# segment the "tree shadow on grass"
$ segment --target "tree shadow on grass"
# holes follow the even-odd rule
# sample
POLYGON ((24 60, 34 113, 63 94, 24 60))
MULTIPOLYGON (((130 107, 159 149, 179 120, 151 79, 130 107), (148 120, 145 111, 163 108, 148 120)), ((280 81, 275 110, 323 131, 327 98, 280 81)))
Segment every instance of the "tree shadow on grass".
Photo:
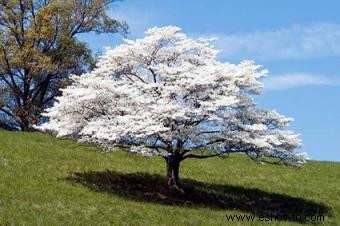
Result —
MULTIPOLYGON (((282 194, 271 193, 256 189, 239 186, 224 184, 214 184, 201 182, 189 179, 185 179, 181 180, 181 185, 185 192, 184 194, 177 191, 169 190, 166 185, 166 181, 165 177, 155 174, 141 173, 132 173, 128 174, 112 171, 91 171, 81 173, 77 172, 66 179, 81 184, 95 191, 104 192, 126 197, 133 200, 151 202, 160 204, 197 207, 205 207, 222 210, 238 210, 247 212, 258 215, 270 215, 274 216, 291 215, 309 216, 314 215, 332 216, 332 209, 323 204, 300 198, 297 198, 282 194)), ((297 221, 301 223, 307 223, 302 220, 290 219, 290 221, 297 221)))

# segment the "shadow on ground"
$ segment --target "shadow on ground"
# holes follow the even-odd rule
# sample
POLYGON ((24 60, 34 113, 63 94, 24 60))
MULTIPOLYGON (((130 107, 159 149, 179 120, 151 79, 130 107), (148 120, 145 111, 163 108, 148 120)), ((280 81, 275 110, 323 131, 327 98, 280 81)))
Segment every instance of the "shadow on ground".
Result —
MULTIPOLYGON (((88 171, 90 172, 76 173, 66 179, 74 182, 79 183, 95 191, 109 193, 121 196, 138 201, 143 201, 156 203, 160 204, 199 207, 207 207, 217 209, 239 210, 258 215, 298 215, 302 216, 311 215, 319 215, 330 216, 332 212, 330 208, 325 205, 301 198, 297 198, 286 195, 266 192, 258 189, 246 188, 239 186, 224 184, 211 184, 188 179, 181 180, 181 185, 185 192, 184 194, 168 189, 165 183, 166 179, 159 175, 143 173, 137 173, 127 174, 111 171, 88 171)), ((298 222, 304 223, 302 220, 298 222)))

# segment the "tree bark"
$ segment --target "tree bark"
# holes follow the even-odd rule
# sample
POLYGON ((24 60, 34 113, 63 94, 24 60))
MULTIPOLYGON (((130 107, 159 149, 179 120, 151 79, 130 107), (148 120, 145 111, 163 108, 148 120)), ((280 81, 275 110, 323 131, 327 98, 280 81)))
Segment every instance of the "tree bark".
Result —
POLYGON ((179 187, 179 174, 180 160, 179 156, 175 155, 169 155, 166 160, 167 166, 167 183, 170 188, 174 188, 178 189, 179 187))
POLYGON ((24 115, 23 117, 21 117, 20 127, 21 131, 30 131, 30 126, 29 122, 25 117, 24 115))

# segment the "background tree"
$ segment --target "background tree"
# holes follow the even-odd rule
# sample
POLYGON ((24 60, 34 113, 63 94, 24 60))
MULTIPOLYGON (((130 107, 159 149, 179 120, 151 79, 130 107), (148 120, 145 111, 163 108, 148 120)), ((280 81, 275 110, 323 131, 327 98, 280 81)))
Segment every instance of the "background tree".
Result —
POLYGON ((116 0, 0 0, 0 125, 9 128, 25 130, 29 130, 31 126, 39 121, 41 113, 45 107, 51 105, 53 98, 60 93, 58 88, 66 86, 70 74, 80 74, 86 71, 93 62, 90 50, 87 45, 76 38, 77 34, 90 32, 103 33, 114 33, 118 32, 125 33, 127 29, 127 24, 110 18, 105 11, 109 4, 116 0))
POLYGON ((100 59, 95 70, 79 77, 73 77, 74 83, 63 90, 63 95, 57 98, 58 102, 46 112, 50 120, 37 128, 46 131, 51 131, 60 136, 69 136, 81 142, 94 143, 107 150, 113 150, 118 147, 148 156, 161 155, 166 159, 168 186, 178 188, 180 162, 191 157, 201 159, 228 155, 229 153, 242 152, 258 162, 264 161, 266 157, 274 157, 286 164, 300 166, 306 161, 306 154, 293 151, 301 144, 298 135, 284 129, 292 120, 272 111, 257 108, 252 99, 251 94, 259 94, 262 86, 258 79, 267 73, 251 61, 244 61, 237 65, 219 62, 216 57, 217 52, 206 39, 190 39, 176 27, 149 28, 145 38, 134 41, 129 40, 124 44, 108 51, 100 59))

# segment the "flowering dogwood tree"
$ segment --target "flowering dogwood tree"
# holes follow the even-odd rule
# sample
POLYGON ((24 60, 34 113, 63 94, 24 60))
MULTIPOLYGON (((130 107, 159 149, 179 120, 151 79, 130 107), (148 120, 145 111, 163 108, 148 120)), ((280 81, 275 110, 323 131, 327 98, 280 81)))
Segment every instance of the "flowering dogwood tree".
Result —
POLYGON ((109 49, 100 59, 93 71, 79 77, 73 76, 73 84, 62 90, 62 96, 58 97, 56 103, 45 114, 50 120, 36 128, 45 131, 50 131, 61 137, 71 137, 85 143, 93 143, 107 150, 114 150, 118 147, 148 156, 161 155, 166 160, 168 185, 177 188, 180 162, 189 158, 197 158, 201 159, 219 156, 225 156, 231 153, 242 152, 260 163, 265 157, 274 157, 280 159, 283 163, 298 166, 304 164, 307 158, 306 154, 293 151, 301 144, 298 135, 285 129, 292 120, 275 112, 258 108, 251 97, 261 93, 262 84, 258 80, 268 73, 252 61, 244 61, 239 64, 229 64, 217 60, 218 51, 213 47, 209 39, 193 39, 188 37, 177 27, 169 26, 160 28, 155 27, 147 30, 143 39, 129 40, 114 49, 109 49))

